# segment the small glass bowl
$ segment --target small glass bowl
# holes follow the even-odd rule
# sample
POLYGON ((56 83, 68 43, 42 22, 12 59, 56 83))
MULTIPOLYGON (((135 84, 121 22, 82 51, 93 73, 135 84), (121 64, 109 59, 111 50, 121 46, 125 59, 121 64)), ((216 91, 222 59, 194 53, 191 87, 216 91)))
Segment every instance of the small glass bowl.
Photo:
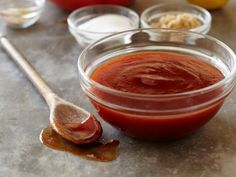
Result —
POLYGON ((211 20, 212 18, 210 13, 206 10, 205 9, 195 5, 185 4, 178 4, 169 3, 165 4, 162 4, 156 5, 146 9, 141 15, 141 24, 142 28, 151 28, 151 27, 150 23, 154 20, 159 18, 165 15, 173 14, 175 15, 181 13, 188 13, 192 14, 195 18, 199 20, 202 25, 196 28, 193 28, 188 31, 190 31, 206 34, 208 33, 211 27, 211 20))
POLYGON ((137 29, 139 26, 139 17, 137 13, 132 10, 128 8, 116 5, 92 5, 94 6, 89 6, 81 8, 77 10, 76 10, 69 15, 68 20, 69 30, 71 33, 75 38, 81 47, 84 47, 91 43, 104 37, 113 34, 117 32, 118 31, 110 32, 99 32, 89 31, 89 29, 85 30, 78 29, 80 25, 95 17, 106 14, 115 14, 122 15, 129 18, 130 19, 132 24, 131 23, 132 28, 130 29, 137 29))
POLYGON ((168 140, 182 137, 192 133, 201 127, 215 115, 221 107, 225 99, 232 90, 235 84, 236 72, 236 57, 233 51, 226 45, 220 41, 212 37, 205 35, 188 31, 179 30, 157 29, 139 29, 137 30, 132 30, 112 35, 102 39, 92 44, 84 49, 78 60, 78 68, 80 76, 80 83, 84 92, 88 97, 100 116, 111 125, 124 132, 128 135, 137 138, 155 140, 168 140), (96 68, 105 62, 111 60, 115 57, 132 53, 141 52, 167 52, 191 56, 199 60, 203 60, 217 68, 224 74, 225 78, 217 83, 201 89, 185 92, 173 94, 160 94, 154 95, 140 94, 124 92, 107 87, 91 79, 90 76, 96 68))
POLYGON ((2 18, 9 27, 16 28, 26 28, 34 24, 39 18, 45 3, 45 0, 9 0, 5 1, 1 1, 0 4, 0 14, 2 18))

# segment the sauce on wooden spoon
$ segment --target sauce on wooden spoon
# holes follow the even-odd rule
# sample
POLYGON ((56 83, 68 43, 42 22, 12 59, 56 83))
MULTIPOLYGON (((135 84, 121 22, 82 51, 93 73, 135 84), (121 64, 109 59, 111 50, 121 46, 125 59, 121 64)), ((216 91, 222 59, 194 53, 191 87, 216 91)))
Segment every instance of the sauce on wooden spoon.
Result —
POLYGON ((39 74, 27 60, 25 56, 20 52, 16 48, 8 39, 0 34, 0 42, 5 50, 9 53, 12 58, 21 68, 39 91, 46 101, 50 109, 50 122, 53 128, 50 127, 43 129, 40 140, 41 139, 42 143, 53 149, 62 150, 67 151, 80 156, 90 159, 104 161, 108 161, 113 160, 117 157, 118 153, 118 148, 119 142, 115 140, 107 143, 102 143, 96 142, 100 137, 102 133, 102 128, 99 122, 95 118, 92 114, 81 108, 60 98, 55 94, 53 92, 39 74), (78 146, 78 144, 88 144, 86 145, 82 145, 78 146))
POLYGON ((60 99, 61 98, 57 98, 52 107, 50 117, 50 122, 54 130, 63 137, 68 140, 76 144, 85 144, 94 142, 98 139, 99 139, 102 134, 102 128, 100 124, 96 118, 91 114, 85 110, 77 106, 65 101, 60 99))

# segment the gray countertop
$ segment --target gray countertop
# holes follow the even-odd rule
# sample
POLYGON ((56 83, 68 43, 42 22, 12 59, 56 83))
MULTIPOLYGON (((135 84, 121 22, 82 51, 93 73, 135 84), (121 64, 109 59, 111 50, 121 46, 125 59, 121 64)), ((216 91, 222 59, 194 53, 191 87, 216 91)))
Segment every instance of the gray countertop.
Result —
MULTIPOLYGON (((112 162, 105 163, 86 160, 68 153, 52 150, 41 144, 39 140, 39 135, 42 128, 49 124, 49 111, 46 104, 31 84, 4 52, 0 49, 0 154, 0 177, 33 177, 38 176, 49 177, 83 177, 87 176, 96 177, 149 177, 153 176, 160 177, 236 177, 236 89, 232 94, 218 114, 207 124, 193 135, 182 140, 166 143, 143 142, 135 140, 125 136, 121 133, 102 121, 105 137, 117 138, 121 141, 120 148, 120 155, 118 159, 112 162)), ((6 33, 22 51, 26 54, 30 61, 48 82, 52 89, 62 97, 95 113, 93 109, 85 98, 80 88, 78 81, 78 76, 76 64, 80 51, 77 44, 71 35, 69 34, 65 20, 68 14, 60 10, 50 3, 47 3, 45 10, 39 22, 31 28, 23 30, 13 30, 6 27, 0 22, 0 30, 6 33)), ((212 30, 210 34, 225 42, 236 51, 236 2, 232 1, 222 10, 212 12, 213 18, 212 30)), ((133 8, 140 12, 147 7, 159 1, 152 0, 138 0, 133 8)))

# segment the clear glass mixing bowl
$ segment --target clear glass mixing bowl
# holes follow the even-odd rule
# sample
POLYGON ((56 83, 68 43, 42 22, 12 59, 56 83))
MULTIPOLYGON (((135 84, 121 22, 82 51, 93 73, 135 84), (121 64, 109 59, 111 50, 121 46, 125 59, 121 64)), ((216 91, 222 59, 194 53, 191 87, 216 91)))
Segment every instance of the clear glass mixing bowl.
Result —
POLYGON ((236 58, 234 52, 226 45, 220 41, 212 37, 205 35, 187 31, 175 30, 153 29, 138 29, 115 34, 102 39, 89 46, 83 51, 78 60, 78 66, 80 77, 80 84, 85 94, 87 95, 101 117, 108 123, 129 135, 133 137, 144 139, 159 139, 163 140, 179 138, 192 133, 203 125, 215 115, 222 105, 225 99, 232 90, 235 84, 236 68, 236 58), (105 62, 112 59, 117 56, 130 53, 141 52, 146 51, 155 51, 176 53, 185 55, 189 55, 209 63, 220 70, 224 74, 225 78, 211 86, 197 90, 173 94, 155 95, 137 94, 124 92, 112 89, 98 83, 90 78, 91 73, 99 66, 105 62))

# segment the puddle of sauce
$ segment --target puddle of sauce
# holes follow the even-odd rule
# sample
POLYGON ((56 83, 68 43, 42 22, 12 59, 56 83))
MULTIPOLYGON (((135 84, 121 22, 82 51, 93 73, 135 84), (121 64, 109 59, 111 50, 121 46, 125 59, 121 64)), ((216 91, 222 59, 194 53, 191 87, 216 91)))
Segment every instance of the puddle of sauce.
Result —
POLYGON ((50 148, 61 151, 65 151, 84 158, 86 159, 98 161, 103 161, 103 162, 115 160, 118 157, 119 153, 119 141, 117 140, 112 140, 108 142, 96 142, 88 144, 82 145, 75 144, 67 140, 66 140, 60 135, 55 132, 52 127, 51 128, 50 126, 43 129, 40 135, 40 139, 42 143, 50 148))

